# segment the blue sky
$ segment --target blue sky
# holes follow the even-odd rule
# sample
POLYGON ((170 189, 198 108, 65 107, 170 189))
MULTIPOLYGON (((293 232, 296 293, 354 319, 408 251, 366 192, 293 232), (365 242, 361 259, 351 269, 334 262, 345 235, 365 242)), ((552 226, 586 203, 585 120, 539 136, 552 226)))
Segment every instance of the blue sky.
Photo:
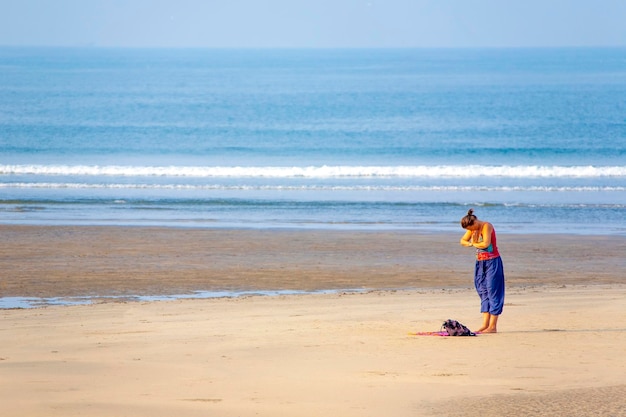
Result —
POLYGON ((316 48, 349 47, 541 47, 568 46, 626 46, 626 0, 283 0, 0 0, 0 46, 93 46, 116 47, 305 47, 316 48))

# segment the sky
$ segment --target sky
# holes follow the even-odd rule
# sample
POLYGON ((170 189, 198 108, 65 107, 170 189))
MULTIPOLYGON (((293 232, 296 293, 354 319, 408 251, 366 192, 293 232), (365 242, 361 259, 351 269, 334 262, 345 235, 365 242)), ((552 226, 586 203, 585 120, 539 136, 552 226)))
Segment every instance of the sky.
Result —
POLYGON ((266 48, 500 47, 533 47, 626 46, 626 0, 0 0, 0 46, 55 46, 266 48))

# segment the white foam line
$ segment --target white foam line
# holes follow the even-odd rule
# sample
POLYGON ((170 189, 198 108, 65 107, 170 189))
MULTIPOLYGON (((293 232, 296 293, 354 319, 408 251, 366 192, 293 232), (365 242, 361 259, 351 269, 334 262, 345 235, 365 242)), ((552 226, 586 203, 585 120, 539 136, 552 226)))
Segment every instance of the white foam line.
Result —
POLYGON ((95 184, 85 183, 22 182, 14 183, 0 183, 0 189, 110 189, 141 189, 164 190, 204 190, 227 191, 343 191, 347 192, 358 191, 421 192, 464 192, 483 191, 506 192, 625 192, 626 187, 616 186, 377 186, 373 185, 361 186, 357 185, 345 186, 321 185, 301 185, 297 186, 275 185, 220 185, 206 184, 202 185, 186 184, 141 184, 99 183, 95 184))

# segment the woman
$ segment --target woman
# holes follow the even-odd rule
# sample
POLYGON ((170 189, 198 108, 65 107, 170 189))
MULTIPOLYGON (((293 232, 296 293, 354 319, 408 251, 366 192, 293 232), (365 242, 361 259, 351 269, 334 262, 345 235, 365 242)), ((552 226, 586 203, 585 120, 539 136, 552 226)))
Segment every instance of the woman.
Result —
POLYGON ((498 319, 503 309, 505 292, 505 286, 503 264, 497 246, 495 231, 491 223, 479 220, 473 213, 473 209, 470 209, 465 217, 461 218, 461 225, 466 231, 460 241, 461 246, 476 248, 476 259, 474 279, 475 286, 481 301, 481 311, 483 320, 481 328, 476 332, 489 333, 496 333, 498 319))

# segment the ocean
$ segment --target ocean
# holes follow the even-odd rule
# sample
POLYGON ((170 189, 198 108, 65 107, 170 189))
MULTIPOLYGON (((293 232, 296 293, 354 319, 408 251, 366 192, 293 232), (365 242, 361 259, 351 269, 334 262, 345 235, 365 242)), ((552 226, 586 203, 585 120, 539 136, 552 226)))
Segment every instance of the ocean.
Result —
POLYGON ((462 231, 458 221, 472 207, 479 218, 492 222, 500 233, 626 234, 626 48, 504 49, 178 49, 30 48, 0 48, 0 223, 26 225, 117 225, 217 228, 278 228, 434 231, 462 231))

